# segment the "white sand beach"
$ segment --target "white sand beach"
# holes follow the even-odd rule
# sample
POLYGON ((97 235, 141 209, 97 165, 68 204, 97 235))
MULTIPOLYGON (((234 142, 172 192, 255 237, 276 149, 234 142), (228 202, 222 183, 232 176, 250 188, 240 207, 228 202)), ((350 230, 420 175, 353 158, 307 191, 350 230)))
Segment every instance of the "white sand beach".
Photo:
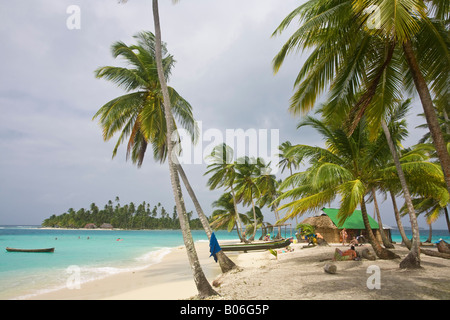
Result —
MULTIPOLYGON (((399 270, 400 259, 392 260, 331 261, 336 247, 348 249, 339 245, 321 246, 302 249, 305 244, 293 244, 291 252, 280 252, 277 258, 267 251, 256 251, 245 253, 230 252, 226 254, 240 267, 236 270, 221 275, 220 267, 209 255, 209 243, 201 242, 196 244, 200 262, 206 276, 211 283, 215 280, 218 285, 215 289, 220 295, 210 299, 241 300, 297 300, 310 299, 347 300, 351 299, 370 300, 450 300, 450 260, 421 254, 422 268, 417 270, 399 270), (333 274, 326 273, 323 266, 329 262, 337 266, 337 272, 333 274)), ((162 262, 141 271, 121 274, 83 284, 80 289, 65 289, 33 297, 32 299, 51 300, 172 300, 195 298, 197 291, 194 283, 184 247, 178 247, 165 257, 162 262)), ((406 248, 396 244, 395 252, 403 258, 408 252, 406 248)), ((369 244, 356 250, 366 247, 370 249, 369 244)))

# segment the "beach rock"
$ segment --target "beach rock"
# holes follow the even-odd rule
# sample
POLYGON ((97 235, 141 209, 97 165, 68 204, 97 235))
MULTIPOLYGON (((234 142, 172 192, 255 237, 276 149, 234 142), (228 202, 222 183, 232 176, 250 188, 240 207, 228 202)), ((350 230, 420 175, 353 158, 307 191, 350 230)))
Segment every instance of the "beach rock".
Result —
POLYGON ((370 251, 368 251, 370 250, 366 248, 364 249, 363 249, 361 254, 363 258, 364 258, 368 260, 376 260, 376 256, 370 251))
POLYGON ((212 286, 216 287, 217 288, 221 286, 223 282, 223 274, 222 274, 217 277, 217 278, 212 281, 212 286))
POLYGON ((325 272, 331 274, 335 274, 337 272, 337 268, 336 265, 332 264, 325 264, 324 269, 325 272))
POLYGON ((442 240, 437 244, 437 248, 440 253, 450 254, 450 245, 443 240, 442 240))

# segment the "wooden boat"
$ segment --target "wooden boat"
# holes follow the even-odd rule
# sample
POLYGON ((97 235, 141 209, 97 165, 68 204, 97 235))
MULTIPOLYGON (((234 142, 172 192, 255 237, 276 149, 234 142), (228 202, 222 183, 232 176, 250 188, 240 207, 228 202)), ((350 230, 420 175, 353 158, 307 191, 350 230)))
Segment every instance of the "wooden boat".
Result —
POLYGON ((244 252, 252 250, 259 250, 276 249, 286 247, 290 245, 291 243, 290 239, 283 239, 281 240, 269 242, 261 242, 246 244, 219 245, 223 251, 244 251, 244 252))
POLYGON ((55 248, 51 248, 35 249, 25 249, 11 248, 7 247, 6 250, 9 252, 54 252, 55 248))

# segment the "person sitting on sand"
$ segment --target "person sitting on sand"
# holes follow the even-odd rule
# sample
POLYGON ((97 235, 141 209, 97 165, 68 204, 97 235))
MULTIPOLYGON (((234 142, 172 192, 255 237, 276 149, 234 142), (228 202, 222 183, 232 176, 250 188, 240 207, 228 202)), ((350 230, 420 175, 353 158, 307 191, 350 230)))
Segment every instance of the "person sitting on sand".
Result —
POLYGON ((353 238, 350 242, 350 245, 353 246, 358 246, 358 241, 354 236, 353 238))
POLYGON ((358 257, 357 253, 355 250, 354 246, 351 246, 351 248, 343 252, 337 248, 336 248, 333 260, 343 261, 346 260, 356 260, 358 257))
POLYGON ((356 237, 356 239, 358 242, 358 244, 362 246, 365 241, 364 235, 360 235, 356 237))

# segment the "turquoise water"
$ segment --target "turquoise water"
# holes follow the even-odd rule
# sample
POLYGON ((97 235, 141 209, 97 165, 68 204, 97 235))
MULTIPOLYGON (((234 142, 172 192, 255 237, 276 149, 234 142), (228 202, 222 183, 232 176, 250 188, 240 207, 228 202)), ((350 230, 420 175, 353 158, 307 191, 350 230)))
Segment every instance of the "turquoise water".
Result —
MULTIPOLYGON (((160 262, 165 255, 169 253, 171 249, 184 244, 181 231, 177 230, 147 230, 139 231, 117 230, 75 230, 41 229, 37 227, 0 226, 0 299, 20 299, 66 287, 68 279, 71 275, 72 265, 79 269, 81 283, 128 271, 136 271, 160 262), (55 253, 26 253, 6 252, 5 247, 28 248, 42 248, 55 247, 55 253)), ((433 230, 432 243, 442 239, 450 243, 450 234, 445 230, 433 230)), ((219 241, 237 239, 237 232, 215 231, 216 236, 219 241)), ((200 230, 192 230, 194 241, 208 241, 205 232, 200 230)), ((392 230, 392 240, 401 244, 401 238, 397 230, 392 230)), ((428 237, 428 230, 421 230, 421 240, 425 241, 428 237)), ((282 230, 282 236, 291 236, 291 232, 282 230)), ((408 237, 412 235, 407 233, 408 237)))
MULTIPOLYGON (((20 227, 0 226, 0 299, 23 298, 65 287, 75 265, 79 270, 81 283, 123 272, 140 270, 158 262, 173 248, 184 244, 181 230, 146 230, 140 231, 118 230, 72 230, 42 229, 35 227, 20 227), (5 247, 22 248, 55 248, 54 253, 32 253, 6 252, 5 247)), ((236 232, 216 231, 216 237, 220 240, 237 239, 236 232)), ((192 230, 194 241, 209 241, 204 231, 192 230)))

